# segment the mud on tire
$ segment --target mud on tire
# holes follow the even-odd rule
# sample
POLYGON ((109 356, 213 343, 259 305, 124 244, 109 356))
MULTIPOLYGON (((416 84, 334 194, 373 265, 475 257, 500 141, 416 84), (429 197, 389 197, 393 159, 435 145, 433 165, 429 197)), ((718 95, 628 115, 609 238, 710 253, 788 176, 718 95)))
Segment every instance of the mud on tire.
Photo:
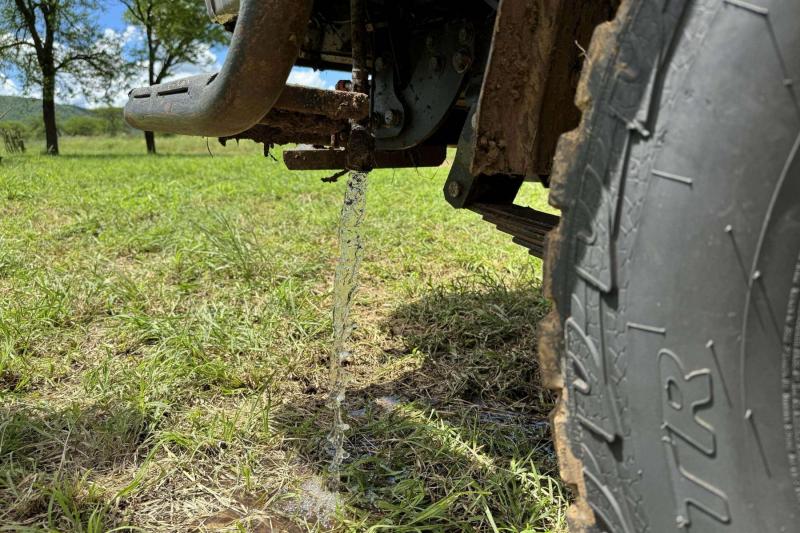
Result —
POLYGON ((575 488, 576 500, 568 515, 572 531, 798 531, 800 503, 800 219, 800 3, 796 0, 623 0, 615 19, 596 29, 576 99, 584 117, 579 128, 561 138, 554 167, 550 203, 562 210, 562 223, 548 241, 545 288, 557 307, 541 327, 540 358, 546 384, 561 393, 553 420, 563 479, 575 488))

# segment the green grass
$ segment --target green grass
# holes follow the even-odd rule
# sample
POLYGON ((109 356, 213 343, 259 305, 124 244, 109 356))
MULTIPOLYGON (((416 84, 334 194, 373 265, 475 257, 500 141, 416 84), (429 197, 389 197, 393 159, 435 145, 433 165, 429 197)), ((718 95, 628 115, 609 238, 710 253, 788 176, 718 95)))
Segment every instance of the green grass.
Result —
MULTIPOLYGON (((348 394, 349 452, 338 493, 328 490, 326 437, 331 419, 325 404, 337 220, 344 184, 321 184, 324 173, 290 173, 251 144, 223 148, 200 139, 160 139, 161 156, 142 156, 143 140, 137 139, 64 139, 61 158, 34 155, 5 157, 0 168, 0 531, 154 531, 564 531, 567 493, 558 480, 547 421, 552 399, 539 387, 535 359, 536 325, 548 308, 540 291, 540 264, 473 213, 453 211, 440 196, 447 168, 374 172, 370 179, 362 282, 354 313, 358 326, 348 394)), ((524 200, 542 207, 545 193, 531 186, 524 200)))

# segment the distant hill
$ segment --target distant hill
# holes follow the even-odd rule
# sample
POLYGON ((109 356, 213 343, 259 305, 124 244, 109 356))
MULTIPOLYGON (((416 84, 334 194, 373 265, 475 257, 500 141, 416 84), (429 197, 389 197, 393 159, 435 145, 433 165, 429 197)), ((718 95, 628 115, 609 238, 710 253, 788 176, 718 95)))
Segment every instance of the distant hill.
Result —
MULTIPOLYGON (((41 119, 42 113, 42 103, 40 99, 14 96, 4 96, 0 95, 0 116, 9 111, 2 120, 13 121, 27 121, 30 119, 41 119)), ((56 104, 56 115, 58 120, 64 120, 78 116, 84 116, 91 117, 95 116, 93 111, 78 106, 56 104)))
MULTIPOLYGON (((56 104, 57 127, 60 135, 75 136, 88 136, 130 134, 134 131, 124 123, 123 112, 122 108, 109 108, 87 109, 73 105, 62 105, 56 104)), ((11 126, 21 131, 24 137, 44 137, 44 132, 42 114, 42 103, 41 99, 11 96, 0 96, 0 128, 11 126)))

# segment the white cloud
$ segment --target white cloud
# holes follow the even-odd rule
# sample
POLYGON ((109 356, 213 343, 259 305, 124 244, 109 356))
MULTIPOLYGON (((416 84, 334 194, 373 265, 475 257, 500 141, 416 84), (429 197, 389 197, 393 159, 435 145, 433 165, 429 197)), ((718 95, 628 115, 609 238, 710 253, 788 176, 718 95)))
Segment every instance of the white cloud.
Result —
POLYGON ((144 38, 143 32, 137 27, 129 24, 121 34, 112 28, 106 28, 103 33, 105 39, 112 40, 118 40, 122 46, 126 46, 132 43, 142 41, 144 38))
POLYGON ((324 89, 332 89, 335 87, 326 81, 323 77, 320 71, 316 71, 310 68, 302 67, 296 67, 292 70, 287 83, 292 84, 302 85, 324 89))
MULTIPOLYGON (((197 62, 192 64, 180 64, 173 67, 173 73, 163 81, 167 82, 199 74, 216 72, 220 70, 222 66, 217 56, 209 46, 201 44, 197 62)), ((115 88, 109 103, 116 107, 123 107, 128 100, 128 93, 131 88, 148 86, 147 71, 147 65, 144 61, 137 65, 135 76, 120 76, 109 85, 115 88)), ((114 43, 126 50, 131 46, 139 46, 144 37, 142 32, 139 28, 129 25, 124 31, 118 32, 110 28, 104 29, 104 41, 114 43)), ((91 88, 90 94, 77 96, 63 102, 90 108, 107 105, 101 100, 105 93, 101 88, 91 88)), ((161 67, 157 63, 156 70, 161 67)))
POLYGON ((4 79, 0 84, 0 95, 9 96, 17 96, 21 95, 21 92, 14 81, 10 79, 4 79))

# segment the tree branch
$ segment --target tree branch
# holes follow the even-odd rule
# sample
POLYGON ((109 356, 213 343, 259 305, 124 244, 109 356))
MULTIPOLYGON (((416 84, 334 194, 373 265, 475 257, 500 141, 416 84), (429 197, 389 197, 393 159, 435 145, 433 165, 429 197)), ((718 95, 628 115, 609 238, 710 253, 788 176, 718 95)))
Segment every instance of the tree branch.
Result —
POLYGON ((34 46, 40 54, 44 48, 36 26, 36 20, 35 11, 36 7, 41 7, 40 4, 29 5, 23 0, 15 0, 18 9, 26 23, 27 29, 31 36, 34 42, 34 46))
POLYGON ((15 41, 13 42, 0 45, 0 51, 9 49, 18 48, 24 46, 29 46, 35 49, 35 44, 27 41, 15 41))
POLYGON ((97 52, 95 53, 81 53, 68 56, 56 65, 56 70, 59 71, 72 64, 78 62, 84 62, 99 70, 103 70, 109 67, 108 61, 103 61, 109 57, 103 52, 97 52))

